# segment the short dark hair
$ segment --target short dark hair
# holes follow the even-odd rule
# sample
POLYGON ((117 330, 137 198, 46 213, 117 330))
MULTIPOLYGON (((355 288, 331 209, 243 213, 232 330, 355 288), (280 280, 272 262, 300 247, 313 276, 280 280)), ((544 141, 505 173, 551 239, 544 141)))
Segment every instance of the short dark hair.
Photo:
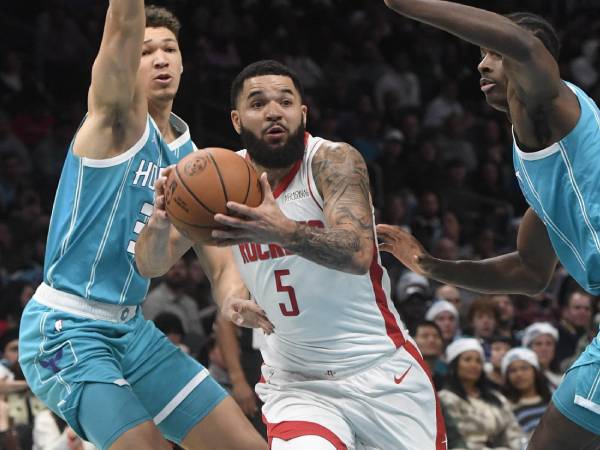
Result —
POLYGON ((497 306, 491 299, 491 295, 483 295, 472 302, 470 306, 469 310, 467 314, 467 320, 469 324, 471 324, 476 314, 487 314, 493 316, 497 324, 500 322, 500 314, 499 310, 497 306))
POLYGON ((231 108, 236 110, 238 98, 242 90, 245 80, 255 77, 267 75, 279 75, 291 78, 296 89, 299 93, 302 100, 304 98, 304 94, 302 85, 296 73, 289 67, 275 60, 260 60, 245 67, 234 79, 231 86, 230 96, 231 108))
POLYGON ((440 338, 442 338, 443 339, 441 330, 439 326, 433 321, 425 320, 424 320, 417 322, 412 328, 412 330, 409 330, 409 334, 413 337, 415 337, 419 329, 419 328, 426 327, 434 328, 438 334, 440 338))
POLYGON ((173 33, 178 40, 179 34, 181 28, 181 24, 177 17, 172 12, 165 8, 154 5, 149 5, 145 7, 146 27, 155 28, 163 27, 168 29, 173 32, 173 33))
POLYGON ((167 312, 163 312, 157 316, 154 320, 155 325, 162 333, 166 335, 171 333, 180 335, 181 337, 185 336, 185 332, 181 321, 178 316, 172 313, 167 312))
POLYGON ((519 26, 532 32, 535 36, 539 38, 547 49, 558 62, 560 54, 560 41, 557 32, 551 23, 541 16, 528 12, 517 12, 505 15, 509 19, 519 26))

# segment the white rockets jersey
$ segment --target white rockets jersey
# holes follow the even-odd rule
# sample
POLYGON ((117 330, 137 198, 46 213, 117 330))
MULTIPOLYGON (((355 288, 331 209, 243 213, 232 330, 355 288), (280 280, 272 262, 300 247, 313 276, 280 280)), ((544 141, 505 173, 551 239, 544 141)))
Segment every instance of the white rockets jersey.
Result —
MULTIPOLYGON (((236 245, 233 250, 242 277, 251 294, 265 311, 275 327, 275 332, 268 336, 261 350, 265 364, 279 369, 313 375, 333 376, 352 373, 372 364, 385 355, 391 355, 404 344, 403 326, 390 298, 390 282, 386 271, 381 265, 377 246, 373 248, 374 258, 368 274, 355 275, 327 268, 302 257, 297 256, 275 244, 252 244, 236 245)), ((324 140, 307 134, 305 154, 302 161, 298 161, 273 192, 279 206, 287 217, 311 226, 324 227, 323 201, 317 189, 312 173, 311 162, 324 140)), ((246 150, 240 150, 239 154, 246 157, 246 150)))

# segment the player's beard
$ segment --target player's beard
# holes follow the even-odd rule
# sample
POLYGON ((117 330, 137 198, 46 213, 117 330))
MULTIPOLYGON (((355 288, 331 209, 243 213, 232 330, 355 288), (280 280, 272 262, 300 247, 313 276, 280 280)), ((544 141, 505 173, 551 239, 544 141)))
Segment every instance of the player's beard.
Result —
POLYGON ((252 160, 259 165, 266 168, 275 169, 285 168, 291 166, 297 161, 303 158, 305 147, 304 137, 305 133, 305 126, 301 122, 296 131, 288 135, 287 141, 283 144, 271 145, 258 137, 255 134, 241 126, 240 137, 252 160))

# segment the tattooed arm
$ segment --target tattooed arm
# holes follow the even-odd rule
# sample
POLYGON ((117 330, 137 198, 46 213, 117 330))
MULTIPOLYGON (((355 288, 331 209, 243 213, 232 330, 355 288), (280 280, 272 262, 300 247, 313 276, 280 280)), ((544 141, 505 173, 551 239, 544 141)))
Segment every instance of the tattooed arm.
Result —
POLYGON ((312 168, 317 187, 324 201, 324 213, 327 227, 321 229, 297 223, 295 229, 287 241, 283 243, 284 247, 292 251, 324 266, 351 273, 362 274, 368 272, 373 257, 374 237, 368 173, 365 162, 357 150, 345 143, 324 144, 313 157, 312 168))
POLYGON ((229 228, 213 230, 212 235, 218 245, 229 246, 245 242, 262 243, 276 243, 302 257, 329 268, 353 274, 364 274, 368 272, 374 252, 374 234, 367 168, 363 159, 356 149, 344 143, 330 143, 322 145, 313 159, 312 168, 317 187, 324 201, 325 228, 317 228, 296 222, 286 217, 277 204, 272 193, 266 174, 262 175, 260 180, 264 195, 263 203, 255 208, 229 201, 227 207, 234 215, 216 214, 215 220, 229 228))

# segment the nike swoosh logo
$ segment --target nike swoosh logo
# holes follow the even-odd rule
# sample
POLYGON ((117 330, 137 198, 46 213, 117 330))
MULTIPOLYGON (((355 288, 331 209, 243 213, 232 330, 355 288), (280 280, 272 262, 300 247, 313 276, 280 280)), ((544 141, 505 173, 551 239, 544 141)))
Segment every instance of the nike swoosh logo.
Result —
POLYGON ((396 376, 394 377, 394 381, 396 384, 400 384, 404 379, 407 375, 410 370, 412 369, 412 365, 411 364, 401 376, 396 376))

